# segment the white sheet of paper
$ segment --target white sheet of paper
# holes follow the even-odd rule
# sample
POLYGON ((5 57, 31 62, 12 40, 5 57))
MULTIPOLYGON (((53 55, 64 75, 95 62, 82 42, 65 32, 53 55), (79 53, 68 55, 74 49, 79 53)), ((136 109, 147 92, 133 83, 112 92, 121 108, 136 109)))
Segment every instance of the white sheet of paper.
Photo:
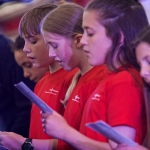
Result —
POLYGON ((119 144, 123 144, 122 143, 126 144, 130 146, 136 146, 137 144, 137 143, 126 137, 119 133, 110 126, 103 121, 101 120, 99 121, 98 121, 91 123, 87 123, 86 126, 99 133, 111 140, 119 144))
POLYGON ((10 150, 2 146, 0 146, 0 150, 10 150))
POLYGON ((42 100, 34 93, 22 82, 18 82, 20 83, 13 85, 23 94, 31 101, 37 105, 43 112, 52 113, 53 111, 53 109, 49 106, 42 100))

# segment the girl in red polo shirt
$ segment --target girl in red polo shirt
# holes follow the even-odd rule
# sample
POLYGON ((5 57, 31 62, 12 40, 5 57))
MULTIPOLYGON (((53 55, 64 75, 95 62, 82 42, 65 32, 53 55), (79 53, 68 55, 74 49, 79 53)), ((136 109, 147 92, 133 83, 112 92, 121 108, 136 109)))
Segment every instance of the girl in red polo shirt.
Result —
POLYGON ((149 90, 150 80, 150 47, 150 27, 147 27, 142 31, 132 43, 131 46, 133 50, 136 54, 137 62, 139 63, 141 76, 143 77, 144 81, 145 101, 146 101, 148 121, 148 130, 145 142, 144 141, 144 146, 139 145, 137 146, 131 147, 133 146, 128 146, 124 144, 120 145, 115 149, 118 150, 146 150, 150 149, 150 134, 149 129, 150 123, 149 125, 150 114, 150 110, 149 108, 150 104, 149 100, 150 94, 149 90))

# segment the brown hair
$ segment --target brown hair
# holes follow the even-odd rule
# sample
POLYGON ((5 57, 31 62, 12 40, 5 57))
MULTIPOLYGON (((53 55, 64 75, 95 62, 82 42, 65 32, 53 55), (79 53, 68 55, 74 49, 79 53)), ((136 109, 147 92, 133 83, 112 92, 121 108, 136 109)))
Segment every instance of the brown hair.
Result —
MULTIPOLYGON (((147 112, 147 125, 148 129, 146 138, 144 142, 144 146, 145 146, 150 149, 150 85, 149 85, 143 80, 144 85, 144 89, 145 103, 146 108, 147 112)), ((137 46, 142 42, 146 43, 150 45, 150 26, 148 26, 148 27, 142 30, 131 44, 131 48, 133 52, 134 50, 134 54, 135 53, 137 46)))
POLYGON ((97 13, 97 19, 99 23, 103 25, 106 29, 106 33, 108 37, 112 40, 112 46, 108 54, 107 59, 107 65, 111 68, 117 69, 114 63, 114 60, 117 60, 121 65, 125 65, 125 63, 129 63, 135 67, 137 67, 137 64, 135 55, 131 49, 129 47, 130 43, 137 35, 141 30, 147 26, 148 26, 148 22, 144 9, 140 3, 136 2, 133 0, 120 0, 122 1, 116 0, 94 0, 89 3, 85 9, 87 11, 93 11, 97 13), (121 35, 122 33, 124 37, 124 39, 123 43, 120 43, 121 35))
POLYGON ((45 4, 47 5, 42 5, 35 8, 34 8, 23 15, 23 16, 20 21, 19 26, 19 33, 21 37, 23 34, 29 36, 35 35, 37 34, 41 34, 40 29, 40 23, 45 16, 51 11, 56 8, 57 8, 57 6, 53 4, 45 4))
POLYGON ((25 43, 24 39, 22 37, 18 36, 17 36, 14 43, 12 50, 12 52, 17 51, 23 51, 23 50, 25 43))
POLYGON ((66 3, 61 5, 56 9, 52 11, 47 15, 46 16, 43 20, 41 24, 42 29, 49 32, 60 35, 67 37, 71 37, 77 34, 81 33, 81 34, 83 33, 82 24, 83 8, 80 6, 74 3, 66 3))

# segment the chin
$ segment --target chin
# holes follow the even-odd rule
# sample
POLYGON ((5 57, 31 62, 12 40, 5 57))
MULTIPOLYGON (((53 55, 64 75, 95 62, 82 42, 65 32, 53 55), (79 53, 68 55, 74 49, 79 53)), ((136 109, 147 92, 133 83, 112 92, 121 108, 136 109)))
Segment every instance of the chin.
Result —
POLYGON ((71 68, 67 67, 65 68, 64 66, 64 70, 69 71, 71 71, 75 68, 71 68))
POLYGON ((104 64, 102 63, 94 62, 90 62, 88 63, 92 66, 98 66, 104 64))
POLYGON ((150 85, 150 80, 144 79, 147 84, 150 85))
POLYGON ((39 64, 33 64, 33 67, 36 68, 40 68, 43 67, 39 64))
POLYGON ((37 83, 39 80, 40 79, 37 79, 33 80, 33 82, 37 83))

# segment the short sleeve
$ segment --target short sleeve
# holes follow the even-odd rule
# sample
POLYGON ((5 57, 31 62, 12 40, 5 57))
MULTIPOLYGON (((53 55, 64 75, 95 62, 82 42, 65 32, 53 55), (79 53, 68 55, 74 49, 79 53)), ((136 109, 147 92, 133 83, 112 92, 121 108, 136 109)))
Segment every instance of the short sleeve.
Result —
POLYGON ((111 126, 124 125, 126 125, 135 128, 140 118, 138 117, 142 117, 142 108, 144 104, 144 99, 141 85, 137 83, 136 82, 133 77, 129 76, 131 77, 126 76, 124 79, 114 82, 110 87, 111 90, 108 90, 107 101, 108 108, 107 110, 108 118, 108 122, 111 126))

